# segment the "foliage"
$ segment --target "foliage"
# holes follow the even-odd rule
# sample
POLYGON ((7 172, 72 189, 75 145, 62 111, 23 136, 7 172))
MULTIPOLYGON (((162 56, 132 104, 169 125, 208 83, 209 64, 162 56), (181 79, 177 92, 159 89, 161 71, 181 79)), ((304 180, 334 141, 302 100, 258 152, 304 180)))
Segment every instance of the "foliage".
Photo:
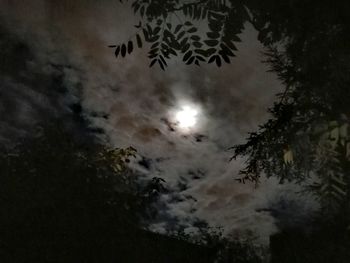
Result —
POLYGON ((349 91, 347 87, 350 82, 349 75, 345 72, 350 72, 350 54, 347 46, 349 39, 343 36, 350 34, 350 24, 344 13, 350 8, 341 1, 334 6, 329 1, 320 2, 309 1, 305 6, 301 1, 283 2, 271 1, 252 11, 259 34, 259 38, 268 50, 265 54, 266 62, 277 75, 285 86, 285 90, 277 96, 277 101, 270 110, 271 118, 264 124, 260 126, 258 131, 250 134, 245 144, 233 147, 235 158, 239 156, 248 156, 247 165, 242 172, 242 180, 250 180, 259 183, 259 175, 264 172, 269 176, 278 176, 282 181, 287 180, 295 180, 300 183, 305 183, 316 179, 317 183, 307 188, 313 191, 320 200, 324 211, 338 213, 342 208, 349 212, 349 198, 350 188, 348 172, 349 162, 348 156, 349 136, 348 126, 349 120, 349 91))
POLYGON ((272 236, 270 240, 271 256, 271 263, 292 263, 296 262, 303 263, 327 263, 331 262, 338 263, 345 263, 349 261, 350 252, 348 248, 350 244, 350 240, 349 235, 344 235, 343 230, 336 226, 327 224, 327 226, 323 226, 318 229, 311 230, 306 231, 302 229, 292 229, 286 230, 272 236))
POLYGON ((86 260, 87 254, 94 255, 107 253, 101 258, 110 256, 109 243, 118 241, 118 236, 126 234, 130 235, 142 227, 141 220, 147 209, 148 203, 139 191, 136 179, 126 166, 127 161, 136 154, 136 150, 132 148, 120 149, 112 149, 98 143, 90 136, 83 135, 79 132, 71 131, 60 123, 54 123, 43 126, 35 137, 23 139, 15 148, 7 149, 2 149, 0 156, 1 175, 0 180, 0 202, 1 212, 0 221, 1 245, 0 254, 4 262, 24 262, 24 256, 29 263, 41 259, 45 261, 60 262, 68 262, 86 260), (101 248, 99 242, 104 243, 101 248))
POLYGON ((250 231, 243 237, 238 238, 232 235, 225 235, 222 228, 209 226, 207 222, 197 219, 192 225, 192 231, 188 231, 184 228, 179 228, 175 231, 167 234, 174 237, 177 239, 182 240, 205 247, 213 253, 214 263, 228 263, 233 262, 238 263, 242 262, 249 263, 262 263, 267 258, 266 251, 267 248, 257 242, 256 238, 250 231))
POLYGON ((115 57, 120 56, 125 57, 127 53, 132 53, 134 46, 142 47, 144 41, 149 43, 150 49, 148 56, 151 60, 150 67, 157 63, 164 71, 168 61, 173 56, 182 56, 183 61, 188 65, 194 64, 199 65, 203 62, 214 63, 220 67, 223 62, 230 63, 231 58, 235 56, 236 47, 234 42, 240 42, 238 35, 242 32, 245 22, 249 20, 249 15, 244 5, 239 2, 233 2, 218 0, 203 0, 184 3, 178 0, 161 1, 155 0, 137 0, 132 2, 132 7, 135 14, 140 17, 141 21, 135 26, 138 30, 134 37, 126 42, 118 45, 110 45, 111 48, 115 48, 115 57), (207 21, 208 27, 204 36, 195 24, 201 20, 207 21))
POLYGON ((210 231, 206 224, 196 225, 201 227, 200 237, 201 241, 195 242, 188 236, 173 238, 150 233, 142 230, 144 219, 154 213, 151 206, 160 194, 167 191, 164 180, 154 177, 141 187, 127 167, 128 159, 135 157, 136 150, 131 147, 124 149, 113 149, 99 143, 92 137, 70 130, 59 121, 40 128, 34 137, 24 139, 15 148, 7 149, 3 148, 0 157, 1 174, 0 181, 0 205, 1 209, 0 224, 0 256, 3 262, 102 262, 114 262, 118 259, 122 262, 140 262, 140 254, 145 262, 212 262, 214 257, 227 258, 226 245, 227 241, 222 238, 221 234, 210 231))

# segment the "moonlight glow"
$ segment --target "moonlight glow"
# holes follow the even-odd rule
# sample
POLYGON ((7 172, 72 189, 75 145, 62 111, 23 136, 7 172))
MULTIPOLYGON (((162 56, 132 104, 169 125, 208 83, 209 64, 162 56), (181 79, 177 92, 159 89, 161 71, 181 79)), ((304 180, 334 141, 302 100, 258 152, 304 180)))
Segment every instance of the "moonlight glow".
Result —
POLYGON ((189 106, 184 106, 176 115, 176 119, 178 122, 180 127, 183 128, 189 128, 193 127, 197 123, 197 119, 198 111, 195 109, 189 106))

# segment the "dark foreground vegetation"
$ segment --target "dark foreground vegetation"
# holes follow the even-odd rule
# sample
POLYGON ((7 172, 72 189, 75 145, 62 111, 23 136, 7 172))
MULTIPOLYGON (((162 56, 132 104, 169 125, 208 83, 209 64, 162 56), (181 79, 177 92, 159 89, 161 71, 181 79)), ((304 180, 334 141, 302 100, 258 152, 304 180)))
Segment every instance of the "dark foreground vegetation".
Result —
POLYGON ((202 240, 194 242, 190 236, 171 236, 155 234, 144 230, 147 221, 153 213, 152 208, 153 199, 149 194, 158 188, 151 184, 140 185, 136 177, 125 165, 136 152, 133 148, 123 149, 110 149, 98 143, 93 137, 79 133, 66 127, 58 121, 40 128, 37 135, 23 140, 13 148, 3 148, 0 157, 1 172, 0 183, 0 204, 1 208, 0 223, 0 254, 1 262, 9 263, 24 262, 55 262, 59 263, 78 262, 153 262, 157 263, 194 262, 251 263, 268 262, 270 257, 272 263, 283 262, 317 263, 324 262, 348 262, 349 254, 349 235, 341 225, 324 225, 317 223, 320 227, 307 228, 307 231, 298 229, 288 230, 271 237, 270 256, 260 251, 250 242, 234 241, 204 230, 202 240))
POLYGON ((1 262, 194 262, 209 262, 210 251, 195 245, 143 231, 141 219, 146 217, 147 207, 150 202, 147 192, 153 190, 146 187, 139 189, 135 176, 124 166, 135 153, 135 149, 109 149, 99 144, 91 137, 68 131, 64 126, 56 122, 40 129, 35 137, 25 139, 14 148, 2 150, 0 161, 1 170, 0 185, 0 204, 1 208, 0 225, 0 254, 1 262))
POLYGON ((206 234, 206 240, 211 242, 194 244, 189 238, 164 236, 143 230, 147 221, 154 212, 152 206, 155 191, 159 188, 151 181, 141 186, 137 177, 125 166, 136 153, 135 148, 113 149, 103 146, 92 137, 70 128, 59 121, 53 121, 38 128, 36 136, 23 139, 14 147, 3 148, 0 155, 1 176, 0 181, 0 254, 1 262, 11 263, 22 262, 55 262, 59 263, 78 262, 194 262, 212 262, 221 257, 227 263, 233 255, 232 246, 236 246, 236 250, 241 256, 246 253, 245 258, 255 256, 240 243, 227 242, 206 234))
POLYGON ((350 231, 347 232, 334 226, 323 227, 311 232, 309 231, 302 231, 299 229, 289 229, 271 237, 270 243, 271 259, 270 263, 334 263, 332 262, 341 263, 349 262, 350 256, 350 231))

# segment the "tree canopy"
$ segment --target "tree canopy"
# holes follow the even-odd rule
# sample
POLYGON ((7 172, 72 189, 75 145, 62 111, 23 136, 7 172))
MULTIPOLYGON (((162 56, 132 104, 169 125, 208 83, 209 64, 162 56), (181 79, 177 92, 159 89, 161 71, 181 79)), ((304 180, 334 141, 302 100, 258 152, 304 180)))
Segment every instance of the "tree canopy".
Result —
POLYGON ((260 255, 253 250, 253 245, 249 242, 232 241, 223 237, 221 232, 215 232, 205 223, 200 224, 200 234, 195 241, 190 235, 160 235, 146 231, 145 219, 154 216, 152 205, 160 192, 164 191, 163 180, 155 177, 142 186, 127 165, 131 158, 135 157, 136 150, 132 148, 111 148, 98 142, 93 136, 82 135, 81 131, 75 132, 59 121, 53 121, 40 126, 35 136, 23 138, 14 148, 3 148, 0 154, 0 205, 1 209, 0 224, 0 257, 3 262, 157 262, 226 262, 231 262, 234 252, 241 257, 238 262, 261 262, 260 255))
POLYGON ((67 130, 62 124, 53 122, 44 126, 35 137, 25 139, 14 148, 2 149, 0 156, 1 175, 0 180, 0 203, 2 214, 0 218, 1 248, 1 258, 7 262, 24 262, 23 255, 29 261, 43 259, 54 262, 71 262, 78 257, 84 258, 88 253, 93 258, 95 253, 103 253, 97 244, 103 239, 106 243, 105 247, 108 247, 108 240, 124 233, 134 233, 141 225, 141 216, 146 207, 143 197, 137 189, 136 178, 128 173, 126 162, 136 154, 135 149, 131 148, 123 149, 112 149, 102 145, 90 138, 82 139, 80 135, 67 130))

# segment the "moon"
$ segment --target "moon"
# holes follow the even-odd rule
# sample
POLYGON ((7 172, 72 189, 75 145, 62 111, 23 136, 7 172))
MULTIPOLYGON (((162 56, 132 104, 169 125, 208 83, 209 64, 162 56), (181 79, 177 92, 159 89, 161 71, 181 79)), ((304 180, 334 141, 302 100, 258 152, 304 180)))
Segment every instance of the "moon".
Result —
POLYGON ((197 123, 198 110, 193 107, 189 106, 183 106, 181 110, 179 110, 176 114, 176 119, 180 128, 182 128, 186 129, 194 127, 197 123))

